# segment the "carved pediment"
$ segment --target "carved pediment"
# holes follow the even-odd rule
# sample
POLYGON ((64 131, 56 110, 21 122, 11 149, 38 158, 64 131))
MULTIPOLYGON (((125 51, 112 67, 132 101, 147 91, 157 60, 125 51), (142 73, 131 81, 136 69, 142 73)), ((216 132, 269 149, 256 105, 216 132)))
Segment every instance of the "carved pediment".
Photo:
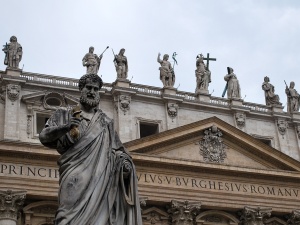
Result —
POLYGON ((152 207, 145 210, 143 210, 142 216, 144 224, 146 225, 151 224, 167 225, 169 220, 169 214, 166 212, 160 209, 155 207, 152 207))
POLYGON ((203 212, 197 216, 196 220, 196 224, 199 225, 208 225, 212 224, 219 225, 237 225, 239 224, 239 220, 237 218, 230 214, 222 211, 214 210, 211 210, 203 212))
POLYGON ((159 157, 179 160, 222 165, 265 170, 266 169, 276 169, 292 171, 300 171, 300 163, 288 156, 269 146, 240 130, 215 117, 214 117, 180 127, 126 143, 124 144, 130 152, 148 155, 159 157))
POLYGON ((33 105, 42 106, 46 109, 50 109, 55 110, 60 107, 65 107, 77 105, 79 101, 79 99, 73 96, 66 93, 65 93, 42 91, 43 92, 30 93, 32 94, 24 95, 22 96, 22 100, 27 104, 33 105))
POLYGON ((272 218, 266 220, 265 223, 267 225, 286 225, 288 224, 284 221, 276 217, 272 217, 272 218))

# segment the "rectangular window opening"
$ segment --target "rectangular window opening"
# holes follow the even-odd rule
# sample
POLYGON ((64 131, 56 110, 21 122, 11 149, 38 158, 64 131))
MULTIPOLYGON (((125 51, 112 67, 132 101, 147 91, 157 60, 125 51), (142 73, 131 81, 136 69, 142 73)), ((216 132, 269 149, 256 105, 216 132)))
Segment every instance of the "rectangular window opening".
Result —
POLYGON ((36 134, 40 134, 40 133, 43 129, 44 128, 46 123, 50 117, 49 115, 43 114, 38 114, 37 112, 36 117, 36 134))
POLYGON ((159 133, 159 128, 158 124, 150 123, 140 122, 140 138, 141 138, 155 134, 159 133))

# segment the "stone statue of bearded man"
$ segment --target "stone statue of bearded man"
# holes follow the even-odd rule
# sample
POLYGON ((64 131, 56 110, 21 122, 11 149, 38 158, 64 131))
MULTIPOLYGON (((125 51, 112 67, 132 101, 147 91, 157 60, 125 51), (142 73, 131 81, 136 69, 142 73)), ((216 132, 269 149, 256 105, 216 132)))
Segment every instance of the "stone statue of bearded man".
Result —
POLYGON ((48 147, 57 149, 61 156, 58 161, 60 177, 59 184, 59 195, 58 193, 59 206, 55 220, 55 225, 108 225, 112 224, 119 225, 142 225, 139 200, 137 186, 137 177, 134 165, 131 158, 121 142, 117 134, 114 130, 113 120, 107 117, 99 108, 100 97, 99 92, 103 84, 101 79, 98 75, 92 74, 88 74, 81 77, 79 81, 79 90, 81 91, 79 116, 73 115, 73 110, 69 110, 62 108, 56 111, 47 122, 39 137, 42 144, 48 147), (74 138, 69 132, 76 127, 79 131, 78 137, 74 138))

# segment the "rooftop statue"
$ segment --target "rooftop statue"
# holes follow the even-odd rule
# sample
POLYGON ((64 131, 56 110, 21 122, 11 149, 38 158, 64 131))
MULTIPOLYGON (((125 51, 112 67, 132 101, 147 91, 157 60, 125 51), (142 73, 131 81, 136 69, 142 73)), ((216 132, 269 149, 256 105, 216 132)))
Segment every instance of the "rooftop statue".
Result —
POLYGON ((2 50, 4 51, 5 55, 4 64, 12 68, 19 68, 19 64, 22 58, 23 51, 22 50, 22 46, 17 42, 17 38, 16 36, 12 36, 10 39, 10 43, 6 44, 2 50))
POLYGON ((174 87, 175 81, 175 74, 170 62, 168 61, 169 57, 168 53, 163 56, 163 60, 162 61, 160 57, 161 55, 159 52, 158 55, 157 62, 161 64, 161 67, 159 67, 160 73, 160 79, 162 82, 164 87, 174 87))
MULTIPOLYGON (((232 68, 228 67, 227 66, 228 74, 224 76, 224 80, 228 82, 227 83, 224 92, 227 90, 227 95, 228 99, 240 99, 241 97, 240 87, 239 82, 236 75, 233 72, 235 71, 232 68)), ((223 97, 225 93, 222 96, 223 97)))
POLYGON ((87 67, 87 74, 98 74, 99 68, 100 68, 101 60, 103 56, 103 54, 102 53, 99 57, 95 54, 94 53, 94 47, 91 46, 89 49, 89 52, 86 54, 85 55, 82 60, 83 66, 87 67))
POLYGON ((211 73, 207 67, 206 66, 203 60, 204 60, 204 58, 202 54, 201 54, 197 56, 196 64, 196 68, 197 68, 195 71, 197 85, 196 86, 196 92, 202 91, 203 90, 207 91, 208 89, 209 84, 211 81, 211 73))
POLYGON ((117 134, 114 130, 113 120, 107 117, 99 108, 100 97, 99 92, 103 83, 100 77, 94 74, 86 74, 79 79, 79 90, 81 91, 80 104, 72 110, 63 108, 56 111, 47 122, 39 137, 42 144, 48 147, 56 149, 61 155, 58 161, 60 178, 59 183, 59 206, 55 220, 55 225, 106 225, 110 224, 121 225, 142 225, 140 206, 137 187, 137 177, 134 165, 129 154, 122 144, 117 134))
POLYGON ((298 93, 294 87, 295 87, 295 83, 292 81, 291 83, 290 81, 290 86, 289 88, 286 84, 286 88, 285 91, 287 95, 287 111, 290 113, 297 112, 299 111, 300 101, 300 97, 298 93))
POLYGON ((279 101, 279 96, 274 93, 275 91, 275 89, 273 85, 268 82, 270 81, 268 76, 266 76, 262 85, 262 89, 264 90, 265 94, 266 105, 268 106, 275 105, 281 105, 281 103, 279 101))
POLYGON ((122 48, 117 56, 116 54, 114 60, 114 61, 117 73, 117 78, 120 78, 127 79, 128 75, 128 63, 127 58, 124 54, 126 49, 122 48))

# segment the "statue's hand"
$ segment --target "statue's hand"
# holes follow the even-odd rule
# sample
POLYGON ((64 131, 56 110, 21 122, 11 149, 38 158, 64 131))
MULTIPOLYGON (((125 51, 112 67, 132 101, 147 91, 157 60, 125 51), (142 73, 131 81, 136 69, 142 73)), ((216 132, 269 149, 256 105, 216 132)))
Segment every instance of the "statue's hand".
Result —
POLYGON ((130 165, 129 164, 125 164, 123 168, 123 176, 124 178, 128 178, 131 172, 131 170, 132 170, 130 165))
POLYGON ((80 118, 72 117, 71 116, 71 120, 70 118, 68 125, 70 131, 72 128, 73 127, 78 127, 80 123, 81 119, 80 118))

